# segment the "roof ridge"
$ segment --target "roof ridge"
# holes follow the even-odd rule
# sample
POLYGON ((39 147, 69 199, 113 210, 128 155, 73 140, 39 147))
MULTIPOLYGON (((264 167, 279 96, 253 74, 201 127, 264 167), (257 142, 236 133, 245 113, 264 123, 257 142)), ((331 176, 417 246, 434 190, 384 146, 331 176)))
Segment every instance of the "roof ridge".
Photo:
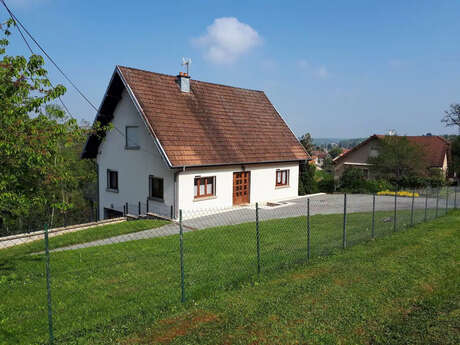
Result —
MULTIPOLYGON (((245 88, 241 87, 224 84, 205 81, 195 79, 191 78, 191 82, 203 83, 206 84, 220 86, 236 89, 240 89, 241 90, 258 92, 265 93, 263 90, 245 88)), ((132 67, 120 65, 116 65, 116 67, 119 67, 149 73, 157 75, 175 78, 178 76, 176 75, 172 75, 164 73, 150 71, 148 70, 132 67)))

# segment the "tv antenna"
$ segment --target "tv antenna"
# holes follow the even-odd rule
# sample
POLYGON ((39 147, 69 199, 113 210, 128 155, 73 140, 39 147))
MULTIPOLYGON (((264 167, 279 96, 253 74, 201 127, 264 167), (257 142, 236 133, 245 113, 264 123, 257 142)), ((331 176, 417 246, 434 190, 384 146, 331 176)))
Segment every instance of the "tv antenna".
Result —
POLYGON ((184 66, 185 64, 186 68, 186 72, 188 76, 189 74, 189 69, 190 65, 192 62, 191 58, 187 58, 183 57, 182 60, 182 64, 180 65, 184 66))

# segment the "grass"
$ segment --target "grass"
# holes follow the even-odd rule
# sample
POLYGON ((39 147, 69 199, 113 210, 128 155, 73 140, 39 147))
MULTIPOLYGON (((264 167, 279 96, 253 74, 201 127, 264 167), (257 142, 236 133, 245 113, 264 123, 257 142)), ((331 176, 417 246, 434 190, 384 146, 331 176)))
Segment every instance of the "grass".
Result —
MULTIPOLYGON (((251 223, 222 227, 184 234, 184 255, 187 309, 180 305, 180 268, 178 235, 51 254, 52 294, 56 344, 112 344, 116 343, 137 344, 155 344, 154 334, 172 334, 171 342, 176 343, 199 344, 198 335, 211 333, 204 343, 249 343, 255 339, 271 336, 269 343, 276 343, 270 334, 257 336, 259 318, 255 314, 266 315, 292 311, 300 321, 305 316, 303 307, 314 298, 321 299, 326 312, 330 307, 339 317, 342 299, 356 298, 347 307, 347 312, 363 310, 376 317, 379 303, 389 306, 388 301, 393 297, 414 292, 405 285, 415 280, 407 279, 402 273, 417 274, 419 280, 436 281, 451 262, 452 246, 458 245, 458 233, 453 230, 460 217, 458 213, 420 226, 415 230, 357 247, 345 253, 338 249, 342 244, 342 215, 319 215, 311 217, 311 259, 309 266, 297 265, 306 262, 306 218, 302 217, 265 221, 260 224, 261 283, 257 278, 257 264, 255 226, 251 223), (328 295, 331 300, 322 300, 327 286, 306 289, 320 266, 329 264, 333 266, 325 269, 322 283, 343 279, 342 289, 335 295, 328 295), (343 288, 351 284, 347 279, 346 272, 353 272, 372 285, 353 291, 343 288), (392 266, 382 260, 390 260, 395 252, 396 258, 411 258, 405 268, 400 262, 392 266), (309 298, 293 300, 296 294, 302 295, 304 290, 311 294, 309 298), (434 266, 439 267, 439 275, 430 277, 429 273, 434 266), (299 274, 298 285, 290 283, 293 274, 299 274), (278 275, 296 266, 299 271, 278 275), (230 339, 219 338, 226 330, 230 339), (374 303, 370 311, 366 309, 366 303, 374 303), (347 257, 358 250, 357 258, 347 257), (324 255, 337 254, 325 261, 324 255), (437 257, 444 257, 444 261, 438 263, 437 257), (189 322, 194 324, 191 332, 188 327, 189 322), (342 270, 334 267, 342 262, 342 270), (365 303, 358 298, 370 299, 365 303), (286 289, 286 295, 278 295, 286 289), (410 254, 411 245, 414 253, 410 254)), ((46 292, 45 288, 43 255, 5 255, 0 250, 0 291, 4 301, 0 306, 0 344, 45 344, 47 337, 46 292)), ((371 219, 369 213, 354 213, 348 217, 348 241, 349 245, 370 240, 371 219)), ((375 237, 382 237, 393 232, 392 223, 384 222, 393 212, 377 212, 375 237)), ((340 324, 322 318, 317 318, 325 322, 319 329, 322 337, 340 324)), ((398 211, 399 231, 410 221, 410 212, 398 211)), ((280 323, 275 319, 271 321, 281 335, 284 331, 284 317, 280 323)), ((260 328, 269 333, 270 326, 265 319, 260 328)), ((413 219, 418 223, 424 215, 416 213, 413 219)), ((306 335, 314 332, 307 327, 303 331, 306 335)), ((399 327, 388 323, 388 327, 399 327)))
MULTIPOLYGON (((132 233, 159 227, 168 223, 167 221, 161 220, 139 220, 105 225, 63 234, 49 238, 49 246, 50 250, 67 246, 84 243, 112 237, 120 235, 132 233)), ((38 252, 42 252, 44 249, 44 240, 39 240, 28 243, 0 251, 0 260, 6 256, 15 256, 38 252)))

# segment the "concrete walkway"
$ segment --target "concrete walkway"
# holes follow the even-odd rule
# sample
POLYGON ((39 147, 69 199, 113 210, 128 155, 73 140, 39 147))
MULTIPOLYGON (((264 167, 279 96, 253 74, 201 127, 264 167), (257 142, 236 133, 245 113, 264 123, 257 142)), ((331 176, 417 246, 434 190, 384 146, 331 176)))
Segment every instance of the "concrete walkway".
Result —
MULTIPOLYGON (((185 232, 195 231, 213 227, 239 224, 255 221, 255 206, 248 206, 234 209, 197 211, 191 212, 183 212, 184 216, 183 227, 185 232)), ((95 241, 59 248, 51 251, 54 252, 78 249, 124 242, 167 236, 179 234, 179 224, 171 223, 158 228, 132 233, 95 241)), ((283 201, 280 206, 259 208, 259 220, 279 219, 306 215, 307 197, 299 197, 299 198, 283 201)), ((344 196, 340 194, 310 196, 310 215, 343 213, 344 207, 344 196)), ((347 213, 364 212, 372 212, 372 195, 349 194, 347 198, 347 213)), ((394 196, 376 196, 376 202, 375 207, 376 211, 394 211, 394 196)), ((424 209, 426 202, 428 208, 432 209, 436 208, 436 199, 422 197, 414 199, 414 210, 424 209)), ((412 206, 412 198, 398 197, 397 202, 398 210, 410 210, 412 206)), ((445 199, 440 199, 438 203, 439 213, 443 214, 446 204, 445 199)), ((453 199, 449 204, 449 208, 453 208, 453 199)))

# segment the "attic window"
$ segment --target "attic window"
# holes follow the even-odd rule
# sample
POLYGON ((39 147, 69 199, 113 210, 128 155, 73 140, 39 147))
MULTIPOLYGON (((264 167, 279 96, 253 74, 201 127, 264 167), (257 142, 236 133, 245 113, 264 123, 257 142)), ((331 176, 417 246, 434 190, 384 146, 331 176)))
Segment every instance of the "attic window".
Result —
POLYGON ((138 149, 140 148, 139 143, 139 127, 137 126, 126 126, 125 132, 126 136, 126 140, 125 147, 127 149, 138 149))

